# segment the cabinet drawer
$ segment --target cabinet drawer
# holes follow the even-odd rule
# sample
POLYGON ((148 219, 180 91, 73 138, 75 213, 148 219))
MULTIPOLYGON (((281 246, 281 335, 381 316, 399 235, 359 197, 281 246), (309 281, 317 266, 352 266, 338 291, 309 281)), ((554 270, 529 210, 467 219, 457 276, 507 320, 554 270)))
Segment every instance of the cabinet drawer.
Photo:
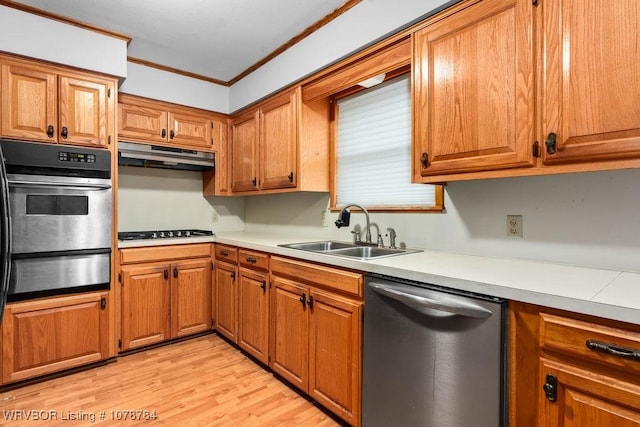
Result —
POLYGON ((225 261, 230 263, 237 264, 238 260, 238 251, 236 247, 226 245, 216 244, 215 247, 215 258, 221 260, 225 261))
POLYGON ((263 253, 240 249, 238 254, 239 260, 240 265, 254 269, 257 269, 267 271, 269 267, 269 256, 263 253))
POLYGON ((640 332, 623 329, 549 314, 540 313, 540 344, 543 349, 572 355, 582 360, 589 361, 615 368, 621 368, 626 372, 633 372, 640 373, 640 332))
POLYGON ((209 257, 211 244, 207 243, 202 244, 190 244, 180 245, 158 246, 120 249, 120 260, 121 264, 172 260, 201 257, 209 257))
POLYGON ((321 265, 316 265, 296 260, 272 256, 270 263, 272 272, 281 276, 288 277, 300 282, 307 282, 317 286, 321 286, 331 290, 339 291, 348 294, 362 297, 363 291, 363 277, 361 273, 343 270, 321 265))

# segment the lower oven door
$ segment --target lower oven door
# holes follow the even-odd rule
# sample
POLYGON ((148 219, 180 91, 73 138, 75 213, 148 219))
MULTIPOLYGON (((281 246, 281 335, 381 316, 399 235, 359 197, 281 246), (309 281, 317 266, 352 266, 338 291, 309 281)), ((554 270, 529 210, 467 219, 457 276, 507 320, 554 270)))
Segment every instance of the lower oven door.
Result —
POLYGON ((10 211, 11 215, 13 244, 12 254, 46 253, 51 252, 110 248, 112 231, 112 191, 110 179, 16 174, 8 174, 10 211))
POLYGON ((39 295, 34 293, 46 292, 52 294, 60 293, 60 291, 73 292, 94 289, 108 288, 110 281, 110 250, 104 251, 85 251, 85 253, 69 254, 50 254, 53 256, 41 256, 37 257, 13 256, 11 262, 11 277, 9 287, 9 295, 12 300, 21 299, 39 295))

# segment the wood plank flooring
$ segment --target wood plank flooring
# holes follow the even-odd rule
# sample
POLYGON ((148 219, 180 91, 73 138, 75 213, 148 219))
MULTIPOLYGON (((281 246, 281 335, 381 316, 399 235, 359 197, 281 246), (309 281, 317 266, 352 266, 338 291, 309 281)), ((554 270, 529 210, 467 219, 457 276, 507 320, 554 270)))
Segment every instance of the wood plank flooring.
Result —
POLYGON ((114 363, 42 382, 0 392, 0 426, 88 426, 92 425, 127 426, 165 425, 176 426, 333 426, 341 425, 309 401, 278 380, 274 376, 216 335, 211 334, 121 357, 114 363), (130 420, 129 411, 155 411, 156 420, 130 420))

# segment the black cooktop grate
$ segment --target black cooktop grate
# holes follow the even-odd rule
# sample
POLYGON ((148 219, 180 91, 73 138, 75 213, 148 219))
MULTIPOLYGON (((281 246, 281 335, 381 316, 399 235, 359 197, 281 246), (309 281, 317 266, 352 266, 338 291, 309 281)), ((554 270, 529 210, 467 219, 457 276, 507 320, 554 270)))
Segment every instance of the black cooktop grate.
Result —
POLYGON ((141 240, 152 239, 175 238, 201 237, 204 236, 214 236, 213 232, 209 230, 187 229, 181 229, 179 230, 160 230, 144 231, 122 232, 118 232, 118 240, 124 241, 127 240, 141 240))

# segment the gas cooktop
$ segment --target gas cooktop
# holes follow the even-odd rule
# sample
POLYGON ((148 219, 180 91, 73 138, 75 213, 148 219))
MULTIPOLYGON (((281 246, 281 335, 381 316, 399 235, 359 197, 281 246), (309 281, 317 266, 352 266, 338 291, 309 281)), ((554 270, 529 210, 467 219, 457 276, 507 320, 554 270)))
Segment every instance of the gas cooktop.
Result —
POLYGON ((181 230, 167 230, 145 231, 121 232, 118 233, 118 240, 124 241, 131 240, 162 239, 169 238, 188 238, 193 237, 214 236, 213 232, 208 230, 186 229, 181 230))

